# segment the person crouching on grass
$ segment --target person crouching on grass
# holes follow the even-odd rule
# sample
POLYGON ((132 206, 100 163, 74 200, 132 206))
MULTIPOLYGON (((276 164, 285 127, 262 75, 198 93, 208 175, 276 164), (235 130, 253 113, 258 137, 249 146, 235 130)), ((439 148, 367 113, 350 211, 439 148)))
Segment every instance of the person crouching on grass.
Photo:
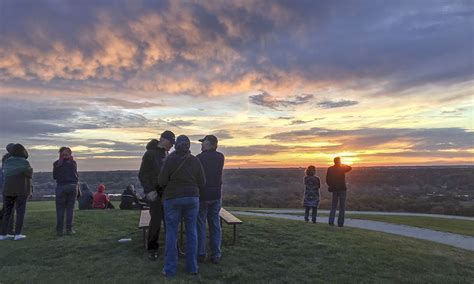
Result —
POLYGON ((316 172, 316 168, 314 166, 310 166, 305 171, 306 175, 304 178, 305 189, 304 194, 304 200, 303 204, 305 208, 305 214, 304 218, 305 222, 309 222, 309 213, 312 208, 312 222, 316 224, 317 210, 319 205, 320 199, 320 180, 316 175, 315 177, 316 172))

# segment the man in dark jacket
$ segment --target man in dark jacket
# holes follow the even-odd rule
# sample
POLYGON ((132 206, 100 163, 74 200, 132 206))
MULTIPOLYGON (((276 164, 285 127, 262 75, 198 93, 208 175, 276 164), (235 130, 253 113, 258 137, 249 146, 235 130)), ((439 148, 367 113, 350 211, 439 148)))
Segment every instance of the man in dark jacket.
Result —
POLYGON ((163 207, 161 198, 163 193, 162 189, 158 183, 158 177, 160 173, 163 162, 175 142, 175 136, 173 132, 167 130, 162 133, 160 137, 160 141, 153 139, 147 144, 146 149, 147 150, 143 156, 138 176, 141 184, 144 189, 145 195, 150 208, 150 221, 147 246, 149 259, 155 261, 158 257, 158 250, 159 246, 158 242, 162 219, 163 221, 163 207))
POLYGON ((73 227, 74 209, 75 203, 78 193, 78 181, 77 164, 72 155, 72 150, 68 147, 61 147, 59 150, 59 159, 53 163, 53 177, 56 181, 57 185, 55 190, 56 198, 56 205, 57 223, 56 230, 58 236, 63 236, 64 224, 64 218, 66 214, 66 235, 72 235, 76 233, 73 227))
POLYGON ((92 205, 93 203, 93 194, 86 183, 81 183, 81 185, 80 189, 81 193, 79 197, 78 196, 79 210, 81 210, 93 209, 92 205))
POLYGON ((127 186, 127 187, 123 192, 121 196, 121 202, 119 206, 120 209, 125 210, 129 210, 140 209, 139 200, 136 194, 135 189, 133 184, 131 184, 127 186))
POLYGON ((341 160, 339 156, 334 159, 334 166, 329 167, 327 171, 326 178, 326 182, 328 186, 328 190, 332 193, 332 204, 329 219, 329 225, 334 226, 335 213, 337 208, 337 205, 339 201, 338 227, 343 227, 344 223, 345 206, 346 194, 347 189, 345 179, 345 173, 349 172, 352 168, 347 165, 341 164, 341 160))
POLYGON ((209 226, 209 234, 211 253, 211 262, 218 263, 221 256, 221 233, 220 218, 219 214, 221 209, 222 192, 222 178, 224 162, 224 155, 217 151, 218 141, 217 137, 213 135, 209 135, 199 140, 202 144, 201 148, 202 152, 196 156, 200 161, 204 170, 206 178, 206 185, 200 192, 200 202, 198 220, 198 260, 202 262, 205 260, 207 254, 206 245, 206 220, 209 226))

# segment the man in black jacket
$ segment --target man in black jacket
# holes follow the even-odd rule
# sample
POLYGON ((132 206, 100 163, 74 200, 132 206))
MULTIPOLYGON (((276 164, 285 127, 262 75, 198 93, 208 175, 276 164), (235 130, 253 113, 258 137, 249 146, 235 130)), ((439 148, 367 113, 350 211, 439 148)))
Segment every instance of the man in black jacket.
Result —
POLYGON ((334 159, 334 166, 329 167, 327 171, 326 178, 326 182, 328 186, 328 190, 332 193, 332 204, 329 219, 329 225, 334 226, 335 213, 337 208, 338 201, 339 203, 338 226, 343 228, 344 222, 345 206, 346 194, 347 188, 345 180, 345 173, 351 171, 352 167, 342 164, 339 156, 334 159))
POLYGON ((209 226, 209 234, 211 253, 211 262, 218 263, 221 257, 221 232, 220 219, 219 215, 222 204, 221 200, 222 178, 224 162, 224 155, 217 151, 218 141, 217 137, 213 135, 209 135, 199 140, 202 144, 201 148, 202 152, 196 156, 200 161, 204 170, 206 178, 206 183, 204 188, 200 192, 200 202, 198 220, 198 261, 203 262, 207 256, 206 243, 206 220, 209 226))
POLYGON ((158 177, 160 173, 163 162, 175 142, 175 136, 173 132, 167 130, 162 133, 159 140, 153 139, 147 144, 145 153, 143 157, 138 176, 145 193, 147 201, 150 207, 150 217, 151 215, 148 237, 148 244, 147 246, 149 259, 155 261, 158 257, 158 250, 159 246, 158 242, 161 225, 163 218, 163 207, 161 197, 163 192, 158 183, 158 177))

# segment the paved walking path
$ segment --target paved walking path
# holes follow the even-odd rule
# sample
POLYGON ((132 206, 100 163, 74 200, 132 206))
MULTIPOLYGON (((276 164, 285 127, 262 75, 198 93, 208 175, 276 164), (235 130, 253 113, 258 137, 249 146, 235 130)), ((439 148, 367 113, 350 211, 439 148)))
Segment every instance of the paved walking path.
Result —
MULTIPOLYGON (((403 225, 399 225, 376 221, 354 219, 346 218, 344 225, 348 227, 353 227, 388 233, 420 239, 427 240, 460 248, 472 251, 474 251, 474 237, 467 236, 456 234, 414 227, 403 225)), ((259 213, 255 212, 235 211, 231 212, 237 215, 241 215, 265 217, 270 217, 282 219, 303 221, 301 216, 276 213, 274 212, 281 212, 284 210, 266 210, 265 212, 259 213)), ((328 223, 328 217, 318 217, 318 222, 324 223, 328 223)), ((289 213, 301 213, 301 210, 296 210, 289 213)))
MULTIPOLYGON (((374 215, 397 216, 408 216, 427 217, 431 217, 449 219, 465 220, 474 221, 474 217, 461 216, 451 215, 431 214, 419 213, 394 212, 385 212, 363 211, 346 211, 346 214, 361 215, 374 215)), ((304 209, 256 209, 254 210, 245 210, 255 212, 276 213, 286 213, 284 214, 293 213, 299 213, 304 214, 304 209)), ((329 214, 329 210, 318 210, 318 213, 325 213, 329 214)))

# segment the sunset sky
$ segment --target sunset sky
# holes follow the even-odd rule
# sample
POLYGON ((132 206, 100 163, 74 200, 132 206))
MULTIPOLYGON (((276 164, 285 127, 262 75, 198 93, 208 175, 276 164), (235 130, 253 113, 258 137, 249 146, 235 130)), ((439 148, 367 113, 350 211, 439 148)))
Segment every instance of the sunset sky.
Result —
POLYGON ((213 133, 220 139, 219 150, 226 154, 226 167, 304 167, 308 165, 327 166, 336 155, 357 166, 428 165, 474 164, 474 84, 474 1, 301 1, 234 0, 230 1, 91 1, 0 0, 0 146, 12 142, 25 144, 30 153, 30 160, 35 171, 50 171, 59 146, 71 146, 81 171, 98 170, 138 169, 147 142, 167 129, 189 136, 193 142, 192 153, 199 153, 198 139, 213 133))

